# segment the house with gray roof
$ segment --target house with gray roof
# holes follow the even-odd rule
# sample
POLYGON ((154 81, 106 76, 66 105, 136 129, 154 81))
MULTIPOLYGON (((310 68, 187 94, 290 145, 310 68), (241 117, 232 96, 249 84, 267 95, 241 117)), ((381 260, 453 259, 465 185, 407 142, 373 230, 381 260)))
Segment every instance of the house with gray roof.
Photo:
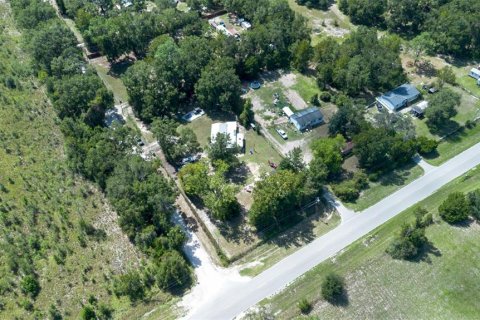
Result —
POLYGON ((391 91, 386 93, 381 96, 376 98, 377 105, 387 108, 390 112, 395 112, 407 106, 412 102, 416 100, 420 97, 420 93, 414 85, 408 84, 404 84, 391 91))
POLYGON ((323 115, 320 110, 316 107, 310 107, 312 108, 305 109, 295 113, 289 117, 291 123, 296 127, 298 131, 303 131, 315 127, 323 122, 323 115))

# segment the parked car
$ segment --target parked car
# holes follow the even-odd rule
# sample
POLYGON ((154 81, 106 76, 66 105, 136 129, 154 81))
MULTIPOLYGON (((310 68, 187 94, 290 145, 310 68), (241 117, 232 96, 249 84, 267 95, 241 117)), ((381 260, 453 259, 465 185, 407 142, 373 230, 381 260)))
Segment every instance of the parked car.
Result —
POLYGON ((181 165, 183 166, 189 163, 193 163, 198 161, 200 158, 200 154, 195 154, 197 155, 193 155, 183 158, 181 161, 181 165))
POLYGON ((280 129, 276 128, 278 129, 275 129, 278 134, 285 140, 289 139, 288 138, 288 135, 287 134, 284 130, 280 129))

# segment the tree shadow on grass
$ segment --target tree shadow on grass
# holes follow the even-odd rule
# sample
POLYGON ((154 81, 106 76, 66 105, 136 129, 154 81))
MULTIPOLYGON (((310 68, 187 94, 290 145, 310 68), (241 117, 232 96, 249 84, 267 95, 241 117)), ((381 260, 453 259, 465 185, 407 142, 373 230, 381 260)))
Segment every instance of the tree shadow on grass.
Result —
POLYGON ((462 135, 464 131, 464 127, 461 127, 460 124, 455 121, 451 120, 447 120, 447 122, 440 127, 429 127, 430 130, 432 134, 435 134, 441 137, 445 137, 446 142, 447 141, 456 142, 460 140, 462 135))
POLYGON ((431 256, 439 257, 442 256, 441 251, 437 248, 434 245, 431 241, 427 241, 418 251, 417 255, 413 258, 408 260, 408 261, 417 263, 424 262, 430 264, 432 263, 431 256))
POLYGON ((416 162, 411 161, 403 166, 392 170, 385 173, 379 176, 378 180, 375 182, 383 186, 403 186, 409 177, 410 171, 416 166, 416 162))
POLYGON ((237 244, 243 243, 247 245, 253 243, 257 238, 253 235, 255 235, 254 230, 248 226, 246 212, 242 208, 242 212, 228 221, 226 222, 221 222, 215 223, 222 236, 229 242, 237 244))
POLYGON ((128 68, 134 64, 135 60, 129 57, 126 57, 126 58, 112 64, 110 69, 108 73, 110 76, 118 78, 122 76, 127 70, 128 68))
POLYGON ((251 173, 251 172, 248 166, 243 162, 241 162, 234 168, 230 170, 227 177, 229 181, 235 184, 240 185, 244 185, 246 182, 248 177, 251 173))
POLYGON ((341 307, 343 308, 348 306, 349 304, 349 297, 348 293, 346 289, 343 289, 341 294, 327 301, 331 304, 336 307, 341 307))

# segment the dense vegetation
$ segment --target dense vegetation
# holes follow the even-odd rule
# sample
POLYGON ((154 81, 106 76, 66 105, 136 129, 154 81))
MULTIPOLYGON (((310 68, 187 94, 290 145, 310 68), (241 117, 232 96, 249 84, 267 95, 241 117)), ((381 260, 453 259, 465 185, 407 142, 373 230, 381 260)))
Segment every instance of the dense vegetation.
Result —
POLYGON ((315 46, 313 59, 317 66, 317 81, 322 88, 330 85, 342 90, 350 95, 357 95, 366 90, 381 91, 390 89, 405 81, 405 75, 404 75, 399 56, 400 48, 400 42, 398 38, 393 36, 384 36, 379 39, 377 33, 374 29, 369 29, 361 26, 358 30, 354 31, 341 43, 331 37, 324 38, 315 46))
MULTIPOLYGON (((42 16, 21 26, 34 28, 28 29, 27 46, 34 60, 34 71, 46 85, 48 94, 61 121, 61 128, 66 140, 65 146, 68 164, 73 171, 97 183, 107 196, 118 213, 121 227, 131 240, 148 256, 152 258, 144 269, 140 269, 142 291, 156 283, 159 288, 172 292, 187 285, 191 282, 190 270, 181 251, 185 238, 182 231, 171 223, 171 216, 174 210, 173 204, 176 195, 171 183, 157 173, 158 164, 144 161, 138 154, 142 150, 136 145, 137 137, 133 130, 116 123, 110 129, 104 126, 105 111, 113 107, 113 98, 94 72, 81 58, 81 51, 76 46, 75 36, 54 14, 46 22, 42 16)), ((33 1, 14 1, 12 5, 16 16, 22 17, 31 6, 50 6, 45 2, 33 1)), ((24 288, 33 294, 36 290, 34 281, 27 281, 24 288)), ((138 293, 117 291, 132 297, 138 293)), ((118 278, 119 282, 132 280, 130 278, 118 278)), ((137 288, 138 286, 127 284, 125 288, 137 288)))
POLYGON ((377 1, 359 0, 339 0, 339 8, 351 18, 352 22, 368 26, 376 26, 412 38, 417 36, 427 41, 431 41, 433 52, 462 56, 478 57, 480 50, 480 36, 478 32, 478 22, 480 18, 480 3, 476 1, 462 0, 425 1, 407 0, 381 0, 377 1))

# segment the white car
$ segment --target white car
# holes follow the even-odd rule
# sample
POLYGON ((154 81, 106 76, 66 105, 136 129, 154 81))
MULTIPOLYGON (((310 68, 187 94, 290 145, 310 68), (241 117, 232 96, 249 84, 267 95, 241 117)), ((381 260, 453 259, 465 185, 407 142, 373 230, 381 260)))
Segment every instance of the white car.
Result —
POLYGON ((285 140, 289 139, 288 138, 287 134, 284 130, 280 129, 275 129, 278 134, 285 140))

